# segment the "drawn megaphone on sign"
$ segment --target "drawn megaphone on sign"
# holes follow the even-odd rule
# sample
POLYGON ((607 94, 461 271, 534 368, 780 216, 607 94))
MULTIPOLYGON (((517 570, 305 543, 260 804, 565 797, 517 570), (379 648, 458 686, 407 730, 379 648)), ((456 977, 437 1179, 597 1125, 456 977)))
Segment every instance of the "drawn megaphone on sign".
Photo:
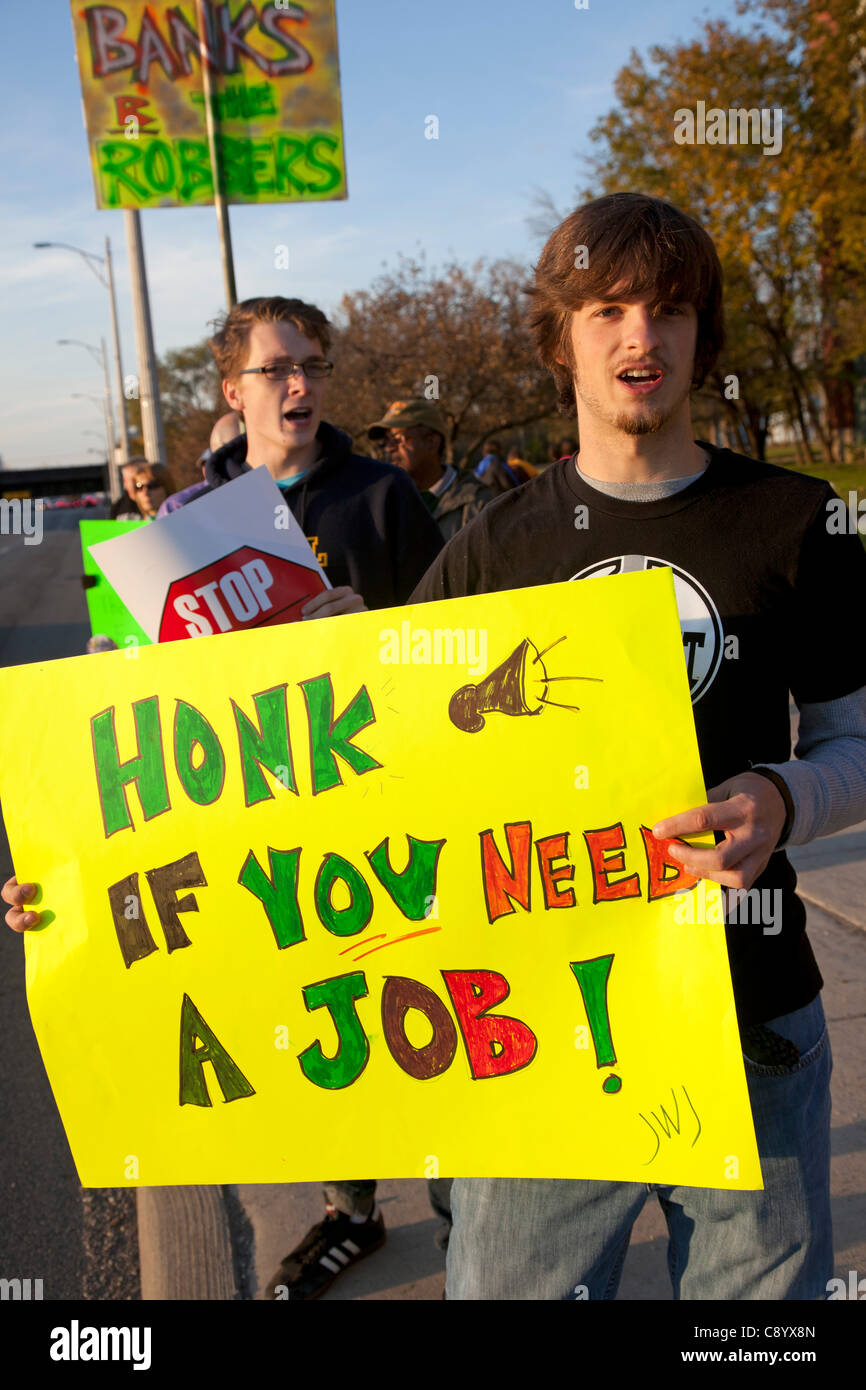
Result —
POLYGON ((449 703, 449 717, 456 727, 465 732, 478 732, 485 727, 485 714, 500 713, 512 716, 540 714, 545 704, 578 712, 579 706, 561 704, 548 698, 548 688, 551 682, 573 680, 601 682, 601 678, 582 676, 549 676, 541 658, 566 638, 562 636, 541 652, 530 639, 524 639, 505 660, 476 685, 467 684, 455 691, 449 703))

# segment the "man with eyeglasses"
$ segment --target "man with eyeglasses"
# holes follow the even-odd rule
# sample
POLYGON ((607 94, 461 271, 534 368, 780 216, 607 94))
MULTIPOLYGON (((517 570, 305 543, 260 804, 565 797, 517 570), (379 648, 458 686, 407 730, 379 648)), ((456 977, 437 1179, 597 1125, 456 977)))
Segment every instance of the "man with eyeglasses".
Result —
MULTIPOLYGON (((232 480, 251 467, 267 467, 335 587, 312 598, 300 612, 305 620, 403 604, 443 545, 441 533, 409 477, 392 464, 353 453, 349 436, 322 420, 327 384, 334 366, 328 358, 331 325, 319 309, 300 300, 275 297, 247 300, 231 308, 210 343, 221 376, 223 393, 230 409, 243 419, 246 431, 215 450, 204 466, 208 490, 232 480)), ((375 1180, 359 1180, 325 1184, 325 1218, 314 1226, 282 1262, 265 1295, 269 1298, 317 1298, 342 1270, 380 1247, 385 1239, 384 1224, 375 1203, 375 1180)))
POLYGON ((319 309, 300 300, 274 297, 244 300, 223 317, 210 345, 222 379, 223 393, 230 409, 243 418, 246 431, 218 449, 206 463, 205 477, 210 489, 223 485, 255 466, 268 468, 334 587, 311 599, 302 611, 304 620, 402 604, 442 546, 442 536, 409 480, 389 464, 353 453, 349 437, 322 419, 328 380, 334 367, 327 356, 331 341, 329 321, 319 309))
POLYGON ((450 539, 482 510, 494 495, 479 478, 445 463, 445 423, 438 406, 423 398, 417 397, 393 402, 382 419, 369 427, 367 433, 372 442, 382 441, 389 461, 401 468, 411 477, 446 540, 450 539))

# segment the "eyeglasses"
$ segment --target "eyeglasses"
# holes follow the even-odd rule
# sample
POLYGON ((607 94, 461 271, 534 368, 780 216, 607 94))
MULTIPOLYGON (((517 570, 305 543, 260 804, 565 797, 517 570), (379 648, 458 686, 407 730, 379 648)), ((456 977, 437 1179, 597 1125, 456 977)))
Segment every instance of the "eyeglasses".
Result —
POLYGON ((313 358, 301 363, 296 363, 288 359, 272 362, 256 368, 243 369, 239 374, 262 374, 268 381, 279 381, 284 380, 294 375, 298 371, 302 372, 307 378, 316 379, 327 377, 332 373, 334 364, 324 359, 318 358, 313 358))
POLYGON ((164 487, 162 483, 155 481, 151 481, 149 482, 141 482, 135 483, 135 490, 138 491, 144 490, 153 491, 160 490, 164 487))

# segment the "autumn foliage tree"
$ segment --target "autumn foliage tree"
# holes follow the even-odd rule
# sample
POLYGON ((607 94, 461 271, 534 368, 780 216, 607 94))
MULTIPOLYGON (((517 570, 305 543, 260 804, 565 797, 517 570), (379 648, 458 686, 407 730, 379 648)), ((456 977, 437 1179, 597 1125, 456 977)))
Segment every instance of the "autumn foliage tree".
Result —
POLYGON ((176 487, 181 488, 202 479, 197 460, 207 446, 212 426, 228 409, 221 391, 220 380, 207 340, 192 346, 168 352, 159 360, 158 373, 167 461, 176 487))
MULTIPOLYGON (((475 452, 486 438, 556 418, 555 394, 548 374, 537 366, 523 320, 528 267, 506 260, 463 267, 454 263, 434 272, 422 261, 401 257, 395 269, 385 272, 369 289, 345 295, 335 317, 331 355, 337 367, 327 389, 326 418, 352 435, 359 453, 369 450, 365 427, 382 416, 392 401, 408 395, 425 396, 440 407, 447 427, 446 458, 453 462, 475 452)), ((163 355, 158 368, 168 463, 178 487, 199 479, 196 459, 207 444, 212 425, 227 409, 207 341, 163 355)))
POLYGON ((329 388, 328 418, 352 434, 360 451, 366 447, 365 427, 382 416, 391 402, 409 395, 424 396, 438 404, 447 426, 446 457, 451 462, 474 453, 488 435, 501 434, 556 416, 555 395, 549 375, 536 364, 524 322, 528 268, 513 261, 478 262, 468 268, 452 262, 439 270, 429 269, 423 259, 401 258, 395 269, 384 272, 369 289, 345 295, 336 316, 335 371, 329 388))
POLYGON ((736 31, 725 21, 708 21, 696 40, 649 49, 649 63, 634 51, 614 83, 619 105, 589 132, 601 150, 592 163, 595 186, 583 196, 626 189, 662 196, 697 216, 713 234, 725 272, 728 344, 709 387, 717 393, 719 416, 737 416, 757 456, 762 456, 769 416, 780 411, 792 423, 802 450, 816 442, 826 461, 842 460, 853 433, 855 360, 866 350, 866 55, 857 1, 844 0, 760 0, 742 8, 762 21, 748 33, 736 31), (698 100, 726 112, 741 108, 782 112, 782 149, 768 154, 763 143, 676 143, 676 112, 697 109, 698 100), (730 378, 737 378, 737 395, 724 394, 730 378))

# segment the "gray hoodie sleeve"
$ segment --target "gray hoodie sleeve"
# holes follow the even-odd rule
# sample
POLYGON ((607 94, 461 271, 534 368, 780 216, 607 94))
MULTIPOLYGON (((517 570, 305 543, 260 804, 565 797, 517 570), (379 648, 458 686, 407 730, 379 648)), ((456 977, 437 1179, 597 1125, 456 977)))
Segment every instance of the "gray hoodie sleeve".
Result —
POLYGON ((765 765, 783 778, 791 793, 795 815, 785 845, 801 845, 866 819, 866 686, 849 695, 829 702, 800 705, 799 733, 792 761, 765 765))

